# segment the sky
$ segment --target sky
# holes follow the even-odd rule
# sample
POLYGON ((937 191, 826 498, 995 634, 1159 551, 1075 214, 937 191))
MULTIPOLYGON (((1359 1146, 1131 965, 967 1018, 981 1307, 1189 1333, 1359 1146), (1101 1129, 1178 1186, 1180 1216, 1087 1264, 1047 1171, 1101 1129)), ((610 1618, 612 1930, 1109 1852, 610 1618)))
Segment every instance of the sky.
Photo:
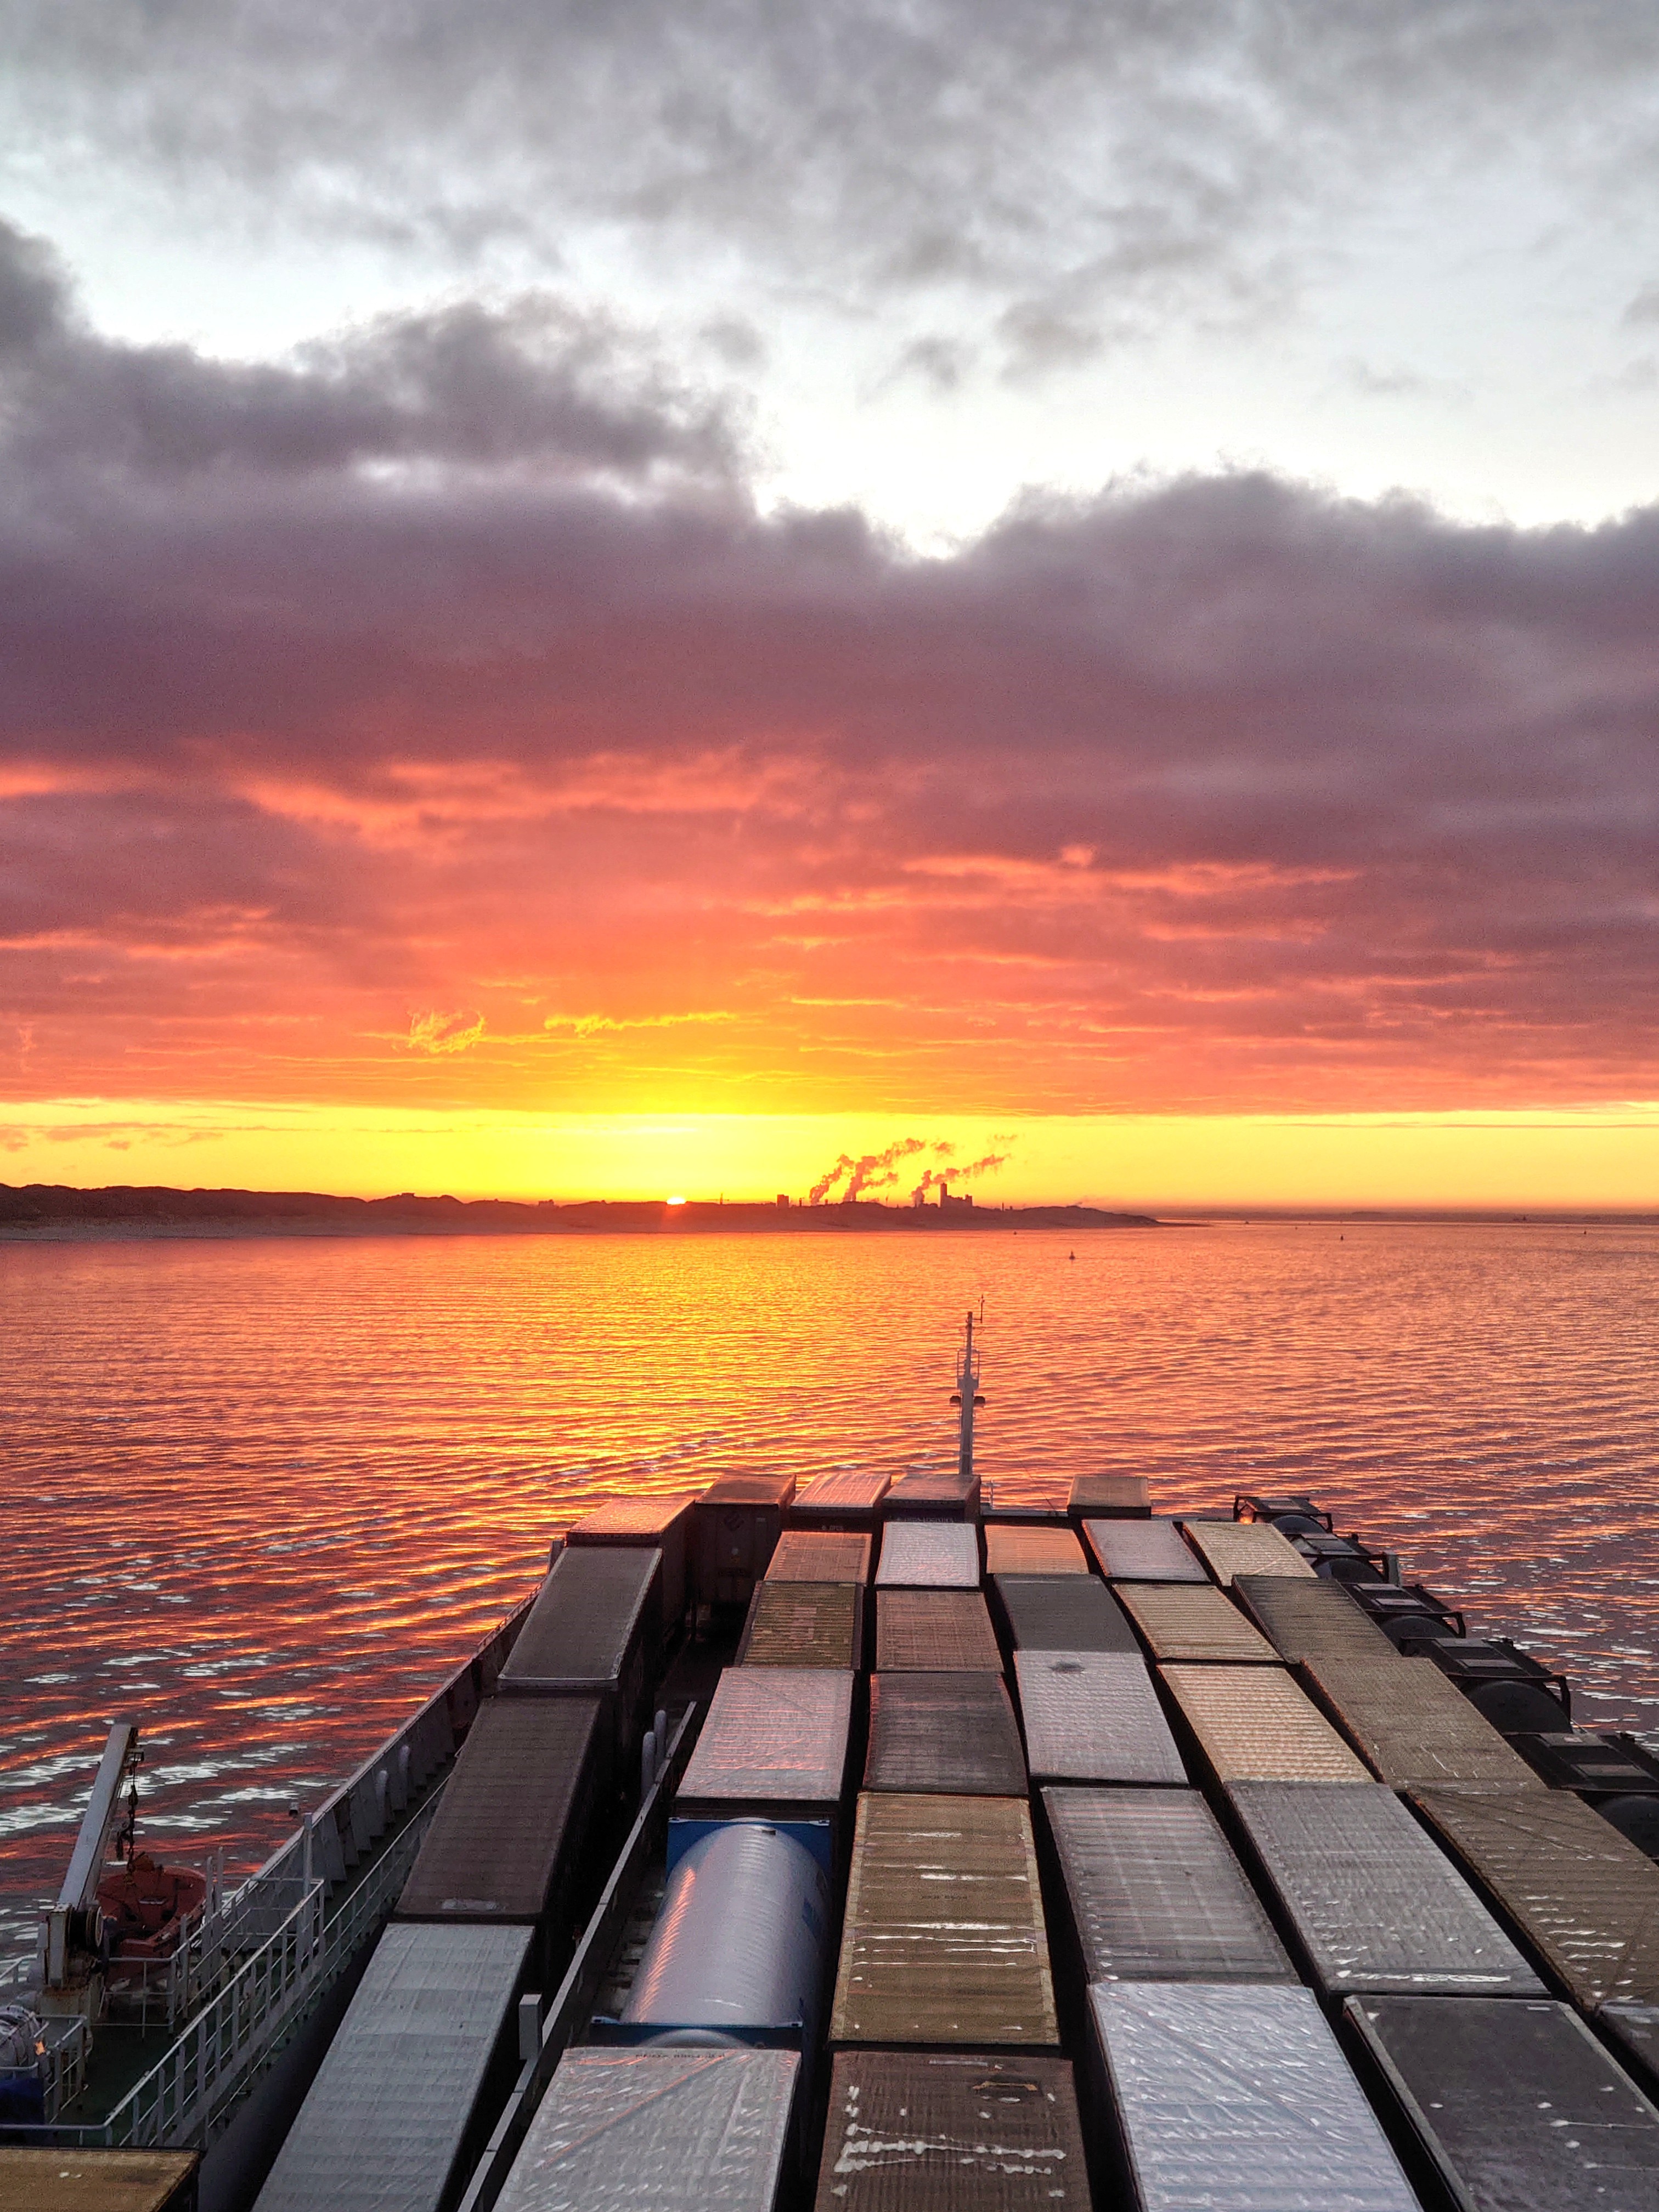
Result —
POLYGON ((837 1162, 902 1149, 866 1187, 902 1198, 926 1169, 994 1201, 1658 1206, 1659 16, 1624 5, 1094 0, 1089 6, 431 6, 0 4, 0 1178, 527 1194, 805 1194, 837 1162))

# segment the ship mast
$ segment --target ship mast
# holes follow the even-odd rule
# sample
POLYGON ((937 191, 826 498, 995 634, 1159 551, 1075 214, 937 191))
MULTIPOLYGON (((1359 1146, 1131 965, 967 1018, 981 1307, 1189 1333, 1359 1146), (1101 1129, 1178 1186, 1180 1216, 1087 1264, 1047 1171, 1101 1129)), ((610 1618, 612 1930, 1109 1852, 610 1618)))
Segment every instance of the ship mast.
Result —
POLYGON ((979 1391, 980 1362, 974 1341, 975 1317, 971 1309, 966 1316, 964 1336, 957 1376, 957 1386, 950 1401, 959 1408, 959 1472, 964 1481, 972 1480, 974 1467, 974 1418, 975 1409, 986 1402, 979 1391))

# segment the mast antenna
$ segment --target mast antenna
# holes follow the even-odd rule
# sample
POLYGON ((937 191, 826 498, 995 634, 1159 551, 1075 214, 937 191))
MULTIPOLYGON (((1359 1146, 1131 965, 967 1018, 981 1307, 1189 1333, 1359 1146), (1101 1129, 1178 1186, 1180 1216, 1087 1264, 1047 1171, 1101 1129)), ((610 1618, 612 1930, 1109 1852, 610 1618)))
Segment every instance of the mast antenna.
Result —
MULTIPOLYGON (((975 1410, 986 1402, 978 1388, 980 1378, 980 1356, 974 1340, 975 1316, 971 1309, 967 1314, 956 1389, 951 1396, 951 1404, 960 1408, 959 1428, 959 1472, 964 1481, 972 1480, 974 1467, 974 1417, 975 1410)), ((981 1298, 979 1319, 983 1323, 983 1302, 981 1298)))

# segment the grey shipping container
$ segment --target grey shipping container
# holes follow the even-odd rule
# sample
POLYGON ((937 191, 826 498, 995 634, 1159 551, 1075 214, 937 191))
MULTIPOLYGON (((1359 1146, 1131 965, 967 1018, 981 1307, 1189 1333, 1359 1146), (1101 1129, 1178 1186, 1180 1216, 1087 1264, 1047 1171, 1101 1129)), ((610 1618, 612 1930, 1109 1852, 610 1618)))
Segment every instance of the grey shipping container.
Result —
POLYGON ((1034 1782, 1060 1781, 1156 1784, 1183 1784, 1188 1776, 1145 1663, 1138 1656, 1114 1652, 1068 1652, 1020 1649, 1013 1658, 1030 1772, 1034 1782))
POLYGON ((842 1796, 852 1708, 854 1674, 827 1668, 729 1668, 723 1672, 674 1802, 678 1814, 717 1817, 764 1812, 780 1818, 832 1816, 842 1796))
POLYGON ((1240 1868, 1214 1816, 1198 1793, 1190 1790, 1048 1788, 1042 1795, 1081 1956, 1084 1981, 1295 1982, 1296 1976, 1263 1907, 1240 1868))
POLYGON ((1542 1791, 1545 1785, 1447 1676, 1426 1659, 1401 1659, 1390 1667, 1363 1660, 1317 1658, 1306 1661, 1304 1672, 1380 1779, 1401 1789, 1447 1784, 1481 1785, 1504 1792, 1542 1791))
POLYGON ((1573 1794, 1538 1790, 1508 1794, 1441 1788, 1411 1793, 1434 1826, 1583 2008, 1590 2011, 1607 2002, 1659 2004, 1659 1868, 1573 1794))
POLYGON ((1161 1670, 1218 1781, 1256 1779, 1366 1784, 1372 1778, 1368 1770, 1283 1669, 1218 1665, 1174 1665, 1161 1670))
POLYGON ((747 1603, 755 1583, 763 1576, 782 1529, 784 1513, 797 1487, 793 1475, 751 1474, 722 1476, 698 1498, 693 1508, 691 1525, 695 1593, 698 1601, 726 1606, 747 1603))
POLYGON ((1351 1658, 1388 1668, 1400 1656, 1394 1645, 1339 1582, 1326 1578, 1304 1580, 1286 1575, 1240 1575, 1236 1577, 1232 1589, 1283 1658, 1292 1664, 1316 1658, 1351 1658))
POLYGON ((1280 1665, 1279 1655, 1224 1592, 1212 1586, 1143 1584, 1125 1585, 1119 1594, 1123 1606, 1135 1622, 1154 1658, 1161 1662, 1280 1665))
POLYGON ((1112 1581, 1204 1583, 1209 1580, 1206 1570, 1182 1538, 1176 1523, 1169 1520, 1090 1519, 1083 1522, 1083 1534, 1106 1577, 1112 1581))
POLYGON ((1451 1863, 1389 1787, 1245 1782, 1232 1785, 1228 1794, 1268 1881, 1311 1963, 1317 1984, 1328 1994, 1372 1993, 1543 1996, 1543 1985, 1451 1863))
POLYGON ((1089 1995, 1124 2150, 1141 2212, 1419 2212, 1418 2201, 1310 1990, 1280 1984, 1115 1984, 1094 1986, 1089 1995))
POLYGON ((757 1583, 737 1657, 739 1664, 825 1668, 857 1671, 863 1664, 863 1585, 851 1583, 811 1583, 786 1582, 757 1583))
POLYGON ((535 1922, 546 1911, 584 1846, 598 1788, 609 1765, 603 1704, 596 1698, 495 1698, 487 1701, 475 1719, 397 1905, 399 1919, 459 1922, 535 1922))
POLYGON ((980 1486, 977 1478, 955 1468, 915 1469, 893 1481, 883 1503, 887 1520, 911 1517, 957 1519, 970 1519, 977 1516, 980 1505, 980 1486))
POLYGON ((993 1576, 1088 1575, 1091 1569, 1077 1535, 1068 1528, 1012 1523, 988 1527, 985 1533, 987 1571, 993 1576))
POLYGON ((1139 1657, 1141 1650, 1131 1624, 1112 1593, 1095 1577, 997 1577, 991 1585, 1011 1641, 1017 1648, 1117 1652, 1139 1657))
POLYGON ((625 1754, 634 1739, 647 1692, 654 1682, 660 1651, 660 1553, 650 1549, 620 1547, 567 1550, 560 1555, 533 1603, 498 1680, 500 1695, 602 1695, 611 1706, 618 1750, 625 1754))
POLYGON ((959 1522, 920 1520, 888 1524, 884 1529, 876 1576, 877 1587, 977 1587, 980 1581, 979 1533, 976 1525, 959 1522))
POLYGON ((767 1579, 781 1581, 868 1583, 870 1574, 872 1544, 870 1534, 856 1531, 785 1529, 767 1569, 767 1579))
POLYGON ((1024 1796, 1027 1788, 1025 1761, 1008 1692, 1000 1674, 979 1669, 958 1671, 906 1671, 872 1678, 869 1741, 863 1787, 866 1790, 1024 1796))
POLYGON ((654 1548, 662 1553, 661 1625, 665 1636, 678 1626, 686 1603, 689 1531, 696 1495, 689 1492, 654 1496, 615 1497, 572 1525, 567 1534, 567 1544, 578 1548, 592 1546, 654 1548))
POLYGON ((1036 1861, 1028 1806, 1024 1798, 889 1795, 860 1796, 830 2038, 836 2044, 1054 2047, 1059 2039, 1036 1861))
POLYGON ((473 2115, 491 2060, 509 2027, 533 1933, 527 1928, 392 1924, 384 1933, 256 2203, 261 2212, 434 2212, 451 2197, 451 2175, 469 2141, 473 2115))
POLYGON ((1216 1581, 1226 1587, 1240 1573, 1269 1573, 1314 1579, 1314 1570, 1279 1530, 1267 1522, 1244 1522, 1188 1519, 1180 1523, 1188 1537, 1204 1560, 1216 1581))
POLYGON ((1066 2061, 1025 2054, 1012 2059, 982 2052, 886 2051, 859 2049, 836 2054, 816 2212, 1089 2212, 1091 2199, 1071 2067, 1066 2061))
POLYGON ((1638 2081, 1645 2085, 1650 2094, 1659 2090, 1659 2004, 1613 2003, 1601 2007, 1597 2015, 1598 2024, 1615 2039, 1622 2057, 1638 2081))
POLYGON ((586 2045, 564 2054, 496 2203, 499 2212, 635 2212, 646 2204, 662 2212, 769 2212, 778 2196, 800 2061, 795 2051, 776 2049, 623 2049, 586 2045))
POLYGON ((866 1469, 843 1469, 822 1475, 799 1490, 785 1516, 787 1527, 873 1528, 892 1480, 884 1472, 866 1469))
POLYGON ((1492 2212, 1648 2212, 1659 2202, 1659 2111, 1635 2089, 1569 2007, 1551 2002, 1403 1997, 1350 1999, 1346 2015, 1367 2049, 1406 2122, 1459 2206, 1492 2212))
POLYGON ((876 1666, 878 1673, 919 1669, 984 1669, 1000 1674, 1003 1662, 983 1594, 980 1590, 893 1589, 876 1594, 876 1666))
POLYGON ((1117 1474, 1084 1474, 1074 1479, 1070 1490, 1069 1511, 1074 1520, 1116 1517, 1146 1518, 1151 1511, 1149 1484, 1145 1477, 1117 1474))

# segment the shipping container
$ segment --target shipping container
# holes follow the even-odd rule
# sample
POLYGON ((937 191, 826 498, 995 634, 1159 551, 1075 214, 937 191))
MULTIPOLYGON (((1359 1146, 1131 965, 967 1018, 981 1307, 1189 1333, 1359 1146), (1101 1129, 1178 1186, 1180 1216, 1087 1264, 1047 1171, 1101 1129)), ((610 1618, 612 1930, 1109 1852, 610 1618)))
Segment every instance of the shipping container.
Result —
POLYGON ((661 1552, 661 1627, 665 1638, 678 1628, 686 1605, 690 1520, 697 1493, 685 1492, 661 1496, 615 1497, 572 1525, 565 1537, 568 1547, 641 1547, 661 1552))
POLYGON ((1288 1493, 1273 1496, 1237 1493, 1233 1501, 1234 1519, 1244 1522, 1305 1522, 1310 1528, 1334 1533, 1334 1517, 1304 1493, 1288 1493))
POLYGON ((602 1697, 611 1711, 618 1757, 626 1759, 644 1723, 641 1717, 660 1663, 660 1553, 650 1549, 597 1547, 562 1552, 543 1584, 498 1679, 501 1695, 602 1697))
POLYGON ((722 1476, 699 1497, 693 1508, 691 1528, 696 1601, 726 1607, 747 1604, 756 1583, 764 1575, 782 1529, 784 1512, 794 1496, 796 1486, 793 1474, 744 1474, 722 1476))
POLYGON ((1620 2060, 1649 2096, 1659 2095, 1659 2004, 1629 2004, 1612 2003, 1603 2006, 1596 2014, 1598 2025, 1612 2037, 1620 2060))
POLYGON ((1250 1779, 1366 1784, 1372 1778, 1369 1771, 1285 1672, 1267 1668, 1176 1665, 1160 1670, 1217 1779, 1224 1784, 1250 1779))
POLYGON ((953 1468, 915 1469, 897 1478, 888 1490, 883 1506, 887 1519, 966 1520, 976 1517, 980 1505, 980 1485, 976 1477, 953 1468))
POLYGON ((876 1668, 881 1673, 927 1669, 1003 1671, 1003 1662, 983 1593, 978 1590, 886 1589, 876 1595, 876 1668))
POLYGON ((1458 2205, 1486 2212, 1644 2212, 1659 2204, 1659 2111, 1634 2087, 1569 2008, 1558 2002, 1399 1996, 1350 1999, 1345 2009, 1405 2124, 1458 2205))
POLYGON ((601 1702, 591 1698, 497 1698, 486 1701, 471 1727, 398 1902, 397 1917, 402 1920, 532 1923, 540 1919, 566 1883, 586 1840, 596 1796, 606 1776, 609 1747, 601 1702))
POLYGON ((501 2212, 773 2212, 781 2185, 800 2060, 793 2051, 774 2049, 617 2048, 586 2046, 566 2051, 495 2204, 501 2212))
POLYGON ((1089 1991, 1095 2029, 1139 2212, 1420 2212, 1416 2197, 1310 1990, 1275 1984, 1118 1983, 1097 1985, 1089 1991))
POLYGON ((991 1586, 1011 1644, 1017 1648, 1119 1652, 1139 1658, 1141 1650, 1133 1631, 1117 1599, 1096 1577, 996 1577, 991 1586))
POLYGON ((1305 1580, 1285 1575, 1239 1574, 1232 1584, 1234 1594, 1261 1626, 1281 1657, 1292 1664, 1315 1658, 1352 1658, 1389 1668, 1399 1659, 1395 1647, 1340 1583, 1326 1579, 1305 1580))
POLYGON ((1111 1581, 1207 1583, 1206 1571, 1182 1536, 1174 1521, 1091 1519, 1083 1522, 1083 1533, 1104 1575, 1111 1581))
POLYGON ((763 1813, 779 1818, 832 1818, 843 1793, 854 1675, 823 1668, 729 1668, 723 1672, 675 1800, 675 1812, 684 1816, 726 1817, 763 1813))
POLYGON ((1576 1795, 1538 1788, 1510 1794, 1439 1787, 1413 1791, 1413 1801, 1583 2008, 1589 2012, 1606 2003, 1659 2004, 1659 1868, 1576 1795))
POLYGON ((865 1791, 1024 1796, 1028 1787, 1024 1759, 1011 1702, 1001 1675, 984 1670, 915 1671, 874 1675, 871 1681, 869 1741, 863 1784, 865 1791))
POLYGON ((1024 2053, 1009 2058, 982 2052, 889 2051, 854 2049, 836 2054, 815 2212, 1090 2212, 1091 2197, 1071 2066, 1066 2061, 1024 2053))
POLYGON ((984 2048, 1055 2047, 1059 2039, 1039 1880, 1028 1805, 1024 1798, 876 1794, 860 1798, 830 2039, 836 2043, 984 2048))
POLYGON ((1042 1792, 1042 1803, 1057 1856, 1085 1981, 1293 1982, 1297 1978, 1263 1906, 1238 1863, 1215 1817, 1195 1790, 1048 1788, 1042 1792))
POLYGON ((1377 1666, 1367 1661, 1317 1658, 1308 1661, 1304 1670, 1346 1735, 1354 1742, 1380 1779, 1399 1789, 1449 1783, 1509 1790, 1537 1790, 1545 1786, 1479 1711, 1429 1660, 1401 1659, 1394 1666, 1377 1666))
POLYGON ((473 2118, 494 2057, 516 2056, 515 2011, 533 1934, 528 1928, 392 1923, 383 1935, 256 2203, 260 2212, 433 2212, 453 2201, 453 2178, 466 2172, 483 2143, 473 2118))
POLYGON ((1310 1964, 1316 1984, 1328 1995, 1449 1992, 1462 1996, 1544 1995, 1543 1985, 1480 1900, 1393 1790, 1380 1783, 1370 1787, 1248 1782, 1230 1786, 1229 1798, 1267 1879, 1310 1964))
POLYGON ((1070 1514, 1074 1520, 1127 1518, 1147 1518, 1151 1513, 1150 1490, 1146 1477, 1097 1474, 1078 1476, 1072 1484, 1068 1503, 1070 1514))
POLYGON ((1081 1545, 1070 1528, 1051 1528, 1025 1524, 988 1525, 985 1533, 987 1570, 993 1576, 1087 1575, 1091 1571, 1081 1545))
POLYGON ((197 2212, 198 2158, 195 2151, 24 2148, 0 2145, 0 2212, 197 2212))
POLYGON ((868 1583, 873 1541, 869 1534, 850 1531, 785 1529, 767 1569, 768 1580, 817 1583, 838 1582, 868 1583))
POLYGON ((939 1521, 889 1522, 883 1532, 876 1578, 878 1587, 939 1587, 976 1588, 980 1581, 979 1531, 974 1524, 939 1521))
POLYGON ((1279 1574, 1314 1580, 1314 1569, 1278 1529, 1267 1523, 1186 1519, 1180 1525, 1218 1583, 1230 1587, 1237 1574, 1279 1574))
POLYGON ((817 2021, 833 1904, 829 1875, 804 1842, 775 1825, 742 1820, 715 1826, 690 1843, 669 1875, 663 1901, 633 1979, 621 2023, 644 2042, 727 2035, 744 2040, 784 2040, 811 2051, 817 2021))
POLYGON ((737 1657, 738 1664, 824 1668, 858 1671, 863 1665, 863 1585, 852 1583, 811 1583, 763 1581, 756 1585, 737 1657))
POLYGON ((1124 1585, 1118 1595, 1156 1661, 1280 1665, 1279 1655, 1224 1592, 1210 1584, 1200 1587, 1142 1583, 1124 1585))
POLYGON ((785 1516, 787 1528, 871 1530, 875 1527, 892 1479, 885 1473, 870 1469, 842 1469, 819 1476, 799 1490, 785 1516))
POLYGON ((1066 1652, 1022 1648, 1013 1656, 1031 1780, 1159 1784, 1184 1784, 1188 1776, 1144 1662, 1133 1655, 1088 1651, 1066 1652))

